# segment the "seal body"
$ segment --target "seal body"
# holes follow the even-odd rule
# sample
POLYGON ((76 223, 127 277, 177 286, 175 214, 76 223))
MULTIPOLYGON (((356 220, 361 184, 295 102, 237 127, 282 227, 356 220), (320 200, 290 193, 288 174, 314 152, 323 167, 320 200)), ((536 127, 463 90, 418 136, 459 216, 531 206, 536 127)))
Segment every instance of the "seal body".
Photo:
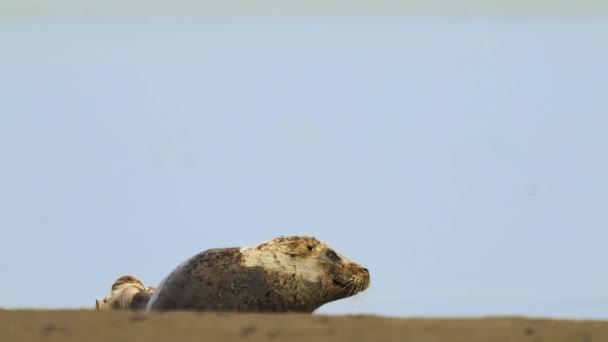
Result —
POLYGON ((326 303, 351 296, 364 290, 370 285, 370 277, 367 269, 349 260, 322 242, 312 237, 296 236, 277 238, 253 247, 211 249, 200 253, 187 260, 171 272, 154 291, 147 305, 148 310, 156 311, 179 310, 252 312, 311 312, 326 303))

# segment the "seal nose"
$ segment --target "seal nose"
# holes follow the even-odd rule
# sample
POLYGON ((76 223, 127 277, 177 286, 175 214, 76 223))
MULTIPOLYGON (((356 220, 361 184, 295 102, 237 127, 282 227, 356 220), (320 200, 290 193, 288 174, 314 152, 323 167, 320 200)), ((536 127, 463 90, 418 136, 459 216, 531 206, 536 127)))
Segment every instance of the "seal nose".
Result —
POLYGON ((369 274, 369 270, 367 268, 363 268, 364 271, 369 274))

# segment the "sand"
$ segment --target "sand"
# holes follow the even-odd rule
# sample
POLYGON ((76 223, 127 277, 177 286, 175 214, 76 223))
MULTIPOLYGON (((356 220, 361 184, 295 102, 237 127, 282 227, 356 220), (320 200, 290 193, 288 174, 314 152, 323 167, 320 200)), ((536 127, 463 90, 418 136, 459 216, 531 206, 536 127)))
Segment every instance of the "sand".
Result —
POLYGON ((0 341, 12 342, 27 341, 166 341, 174 342, 191 341, 369 341, 415 341, 420 342, 445 341, 470 342, 479 341, 512 342, 517 341, 540 342, 579 342, 608 341, 608 321, 583 321, 513 318, 451 319, 408 319, 371 316, 336 316, 289 314, 243 314, 176 312, 166 313, 131 312, 105 312, 86 310, 0 310, 0 341))

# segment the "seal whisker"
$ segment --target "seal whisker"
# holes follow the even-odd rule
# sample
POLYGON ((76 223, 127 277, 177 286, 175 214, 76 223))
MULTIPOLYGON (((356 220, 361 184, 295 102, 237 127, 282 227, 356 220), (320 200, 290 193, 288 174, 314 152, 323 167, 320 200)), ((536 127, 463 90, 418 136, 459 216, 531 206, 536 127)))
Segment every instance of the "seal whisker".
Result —
POLYGON ((354 280, 353 279, 350 283, 350 290, 347 296, 348 297, 349 297, 358 292, 360 291, 357 291, 358 287, 354 280))

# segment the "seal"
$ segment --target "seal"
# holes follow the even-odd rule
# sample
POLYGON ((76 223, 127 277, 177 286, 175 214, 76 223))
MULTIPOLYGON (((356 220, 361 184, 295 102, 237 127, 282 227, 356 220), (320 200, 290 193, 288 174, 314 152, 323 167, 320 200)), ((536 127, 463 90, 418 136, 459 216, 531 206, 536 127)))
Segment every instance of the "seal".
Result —
POLYGON ((129 275, 125 275, 118 278, 113 284, 109 295, 102 299, 96 299, 96 310, 144 310, 150 298, 155 291, 155 287, 147 287, 138 279, 129 275))
POLYGON ((146 310, 153 311, 188 310, 205 311, 250 312, 298 312, 311 313, 324 304, 352 296, 368 288, 370 284, 370 275, 368 270, 362 266, 349 260, 326 244, 312 237, 302 236, 278 237, 253 247, 240 247, 209 249, 190 258, 175 268, 161 283, 148 298, 142 290, 143 284, 136 289, 141 301, 136 304, 129 304, 127 295, 120 294, 129 288, 124 286, 114 297, 125 298, 117 307, 134 309, 141 308, 142 301, 147 301, 146 310))
POLYGON ((370 277, 367 269, 351 261, 314 237, 295 236, 277 238, 252 247, 211 249, 198 254, 181 264, 164 279, 150 299, 146 309, 153 311, 180 310, 254 312, 311 312, 326 303, 351 296, 366 289, 370 283, 370 277))

